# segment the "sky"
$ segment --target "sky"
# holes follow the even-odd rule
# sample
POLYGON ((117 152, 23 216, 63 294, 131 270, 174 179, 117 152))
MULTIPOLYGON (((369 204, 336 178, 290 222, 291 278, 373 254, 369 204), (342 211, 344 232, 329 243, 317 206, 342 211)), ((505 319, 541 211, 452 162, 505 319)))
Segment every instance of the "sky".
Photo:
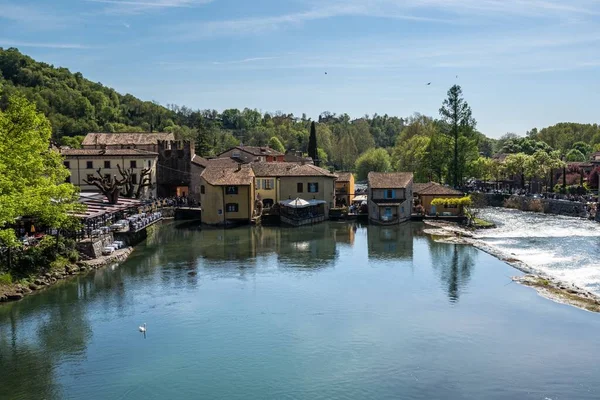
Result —
POLYGON ((376 113, 407 117, 416 112, 436 117, 449 88, 459 83, 478 123, 477 128, 492 138, 511 132, 524 135, 526 131, 563 122, 600 123, 600 0, 113 0, 0 0, 0 47, 15 47, 37 60, 80 72, 87 78, 144 99, 202 109, 254 108, 264 112, 279 111, 316 118, 321 112, 346 113, 355 118, 376 113))

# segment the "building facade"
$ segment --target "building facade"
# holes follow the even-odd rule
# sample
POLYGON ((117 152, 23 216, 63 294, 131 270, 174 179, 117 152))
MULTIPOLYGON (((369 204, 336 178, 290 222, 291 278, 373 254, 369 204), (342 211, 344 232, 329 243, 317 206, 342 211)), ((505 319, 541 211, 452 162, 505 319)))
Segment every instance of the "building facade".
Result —
POLYGON ((457 216, 462 215, 463 211, 460 207, 449 205, 440 205, 434 206, 431 204, 434 199, 445 198, 460 198, 464 197, 464 193, 436 183, 430 182, 432 183, 415 183, 413 192, 414 198, 415 211, 420 210, 419 206, 422 207, 422 211, 424 215, 434 216, 437 215, 446 215, 457 216))
POLYGON ((369 220, 374 223, 388 225, 401 223, 410 219, 412 209, 413 193, 413 174, 404 172, 386 173, 370 172, 368 175, 368 198, 369 220))
POLYGON ((336 173, 337 177, 335 184, 335 189, 336 207, 346 207, 351 205, 354 199, 355 195, 355 184, 354 175, 349 172, 340 172, 336 173))
POLYGON ((149 176, 151 180, 152 186, 144 189, 142 198, 156 197, 156 188, 158 153, 135 149, 61 149, 60 152, 64 159, 64 165, 70 172, 69 182, 76 186, 80 187, 81 191, 88 192, 97 192, 98 188, 85 182, 92 176, 98 176, 98 172, 107 179, 122 178, 118 168, 132 170, 132 183, 137 186, 142 178, 143 171, 149 169, 149 176))

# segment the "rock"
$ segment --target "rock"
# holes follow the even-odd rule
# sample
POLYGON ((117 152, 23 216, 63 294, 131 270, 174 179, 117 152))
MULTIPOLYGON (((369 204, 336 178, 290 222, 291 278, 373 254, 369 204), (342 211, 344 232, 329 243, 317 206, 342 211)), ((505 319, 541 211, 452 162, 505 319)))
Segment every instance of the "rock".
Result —
POLYGON ((6 302, 8 299, 6 295, 4 294, 0 294, 0 302, 6 302))
POLYGON ((8 300, 19 300, 23 298, 25 296, 21 293, 10 293, 6 295, 6 296, 8 300))
POLYGON ((55 278, 51 278, 50 282, 53 284, 58 280, 55 278))
POLYGON ((45 273, 44 276, 46 278, 50 278, 53 276, 49 273, 45 273))
POLYGON ((88 268, 84 265, 80 266, 79 270, 82 271, 86 271, 87 269, 88 268))
POLYGON ((34 283, 30 283, 29 285, 29 289, 33 291, 39 290, 40 288, 40 286, 39 286, 34 283))
POLYGON ((21 289, 21 293, 25 295, 30 293, 33 291, 28 287, 24 287, 21 289))

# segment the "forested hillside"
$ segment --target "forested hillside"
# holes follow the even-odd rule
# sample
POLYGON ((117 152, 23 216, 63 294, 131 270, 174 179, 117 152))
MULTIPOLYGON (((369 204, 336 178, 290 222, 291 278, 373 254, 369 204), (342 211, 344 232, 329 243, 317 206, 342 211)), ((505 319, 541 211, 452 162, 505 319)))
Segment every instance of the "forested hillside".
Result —
MULTIPOLYGON (((54 138, 63 144, 76 147, 85 133, 96 131, 111 132, 151 132, 164 131, 175 132, 179 137, 194 140, 199 154, 209 157, 237 144, 282 146, 286 150, 307 151, 311 120, 304 115, 300 116, 278 112, 264 114, 252 109, 204 110, 194 110, 184 106, 169 105, 165 107, 150 101, 143 101, 129 94, 120 94, 113 89, 86 79, 81 74, 36 61, 14 49, 0 49, 0 108, 6 108, 8 98, 15 94, 22 95, 34 103, 51 121, 54 138)), ((413 170, 422 179, 437 177, 440 181, 449 167, 445 149, 448 131, 440 120, 416 114, 405 118, 377 114, 354 119, 345 114, 323 113, 318 117, 317 132, 319 157, 324 164, 339 170, 354 170, 359 156, 368 163, 371 157, 380 157, 385 153, 368 151, 382 147, 389 156, 389 162, 376 165, 390 165, 392 169, 413 170)), ((471 160, 479 154, 488 157, 497 152, 519 153, 524 152, 533 154, 536 149, 551 147, 565 153, 577 147, 586 158, 600 140, 600 131, 598 125, 562 123, 541 130, 533 129, 523 138, 510 133, 497 141, 486 137, 475 129, 463 145, 471 160), (590 147, 583 147, 578 142, 585 142, 590 147)), ((572 158, 580 157, 579 153, 572 152, 572 158)))

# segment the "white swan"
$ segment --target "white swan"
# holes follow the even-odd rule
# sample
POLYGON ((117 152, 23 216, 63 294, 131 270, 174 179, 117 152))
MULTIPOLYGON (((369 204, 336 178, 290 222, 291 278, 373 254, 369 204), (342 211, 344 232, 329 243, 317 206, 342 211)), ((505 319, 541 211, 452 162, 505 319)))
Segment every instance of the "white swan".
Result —
POLYGON ((139 330, 140 332, 144 332, 145 334, 146 330, 146 323, 145 323, 141 326, 139 326, 139 330))

